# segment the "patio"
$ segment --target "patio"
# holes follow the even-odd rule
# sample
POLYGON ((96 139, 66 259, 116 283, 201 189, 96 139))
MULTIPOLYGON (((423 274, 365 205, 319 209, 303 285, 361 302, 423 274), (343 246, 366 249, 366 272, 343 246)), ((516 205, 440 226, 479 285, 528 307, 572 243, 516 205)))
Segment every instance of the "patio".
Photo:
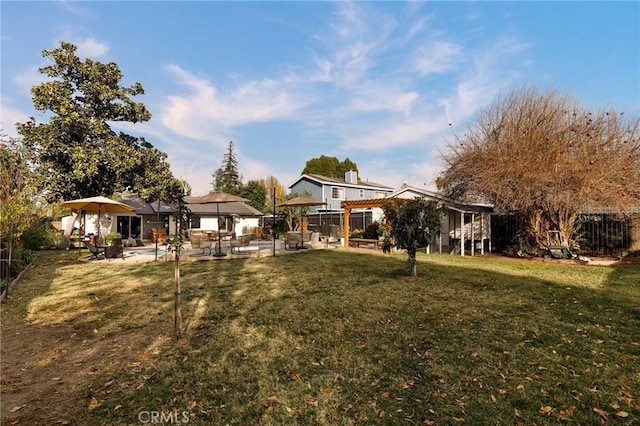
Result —
MULTIPOLYGON (((229 241, 223 243, 223 248, 228 255, 221 257, 217 257, 199 248, 193 248, 189 242, 185 243, 181 256, 181 261, 193 261, 214 260, 255 258, 273 256, 273 240, 252 240, 247 247, 235 248, 231 253, 229 241)), ((120 262, 131 263, 151 262, 156 260, 156 244, 148 242, 144 246, 130 247, 124 247, 124 258, 108 259, 92 259, 92 256, 87 249, 82 249, 79 256, 80 259, 93 262, 116 263, 120 262)), ((294 254, 300 252, 309 251, 307 250, 285 250, 285 246, 282 240, 278 239, 276 242, 276 256, 294 254)), ((167 255, 167 245, 158 245, 157 261, 173 261, 174 257, 172 252, 167 255)), ((306 248, 315 250, 320 249, 333 248, 336 246, 321 244, 306 244, 306 248)))

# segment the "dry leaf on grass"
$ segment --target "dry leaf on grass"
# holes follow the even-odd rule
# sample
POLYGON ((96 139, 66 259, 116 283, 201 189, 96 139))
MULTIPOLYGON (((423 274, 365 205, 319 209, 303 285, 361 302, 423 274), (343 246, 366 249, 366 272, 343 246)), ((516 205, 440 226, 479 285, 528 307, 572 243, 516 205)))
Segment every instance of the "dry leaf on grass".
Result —
POLYGON ((626 418, 629 416, 628 412, 623 411, 620 411, 616 412, 616 414, 617 417, 626 418))
POLYGON ((594 413, 595 412, 600 416, 603 421, 608 421, 608 413, 605 411, 595 407, 593 409, 594 413))
POLYGON ((278 397, 274 395, 275 396, 272 396, 268 397, 268 400, 274 402, 278 404, 281 404, 281 399, 280 401, 278 397))
POLYGON ((540 408, 540 410, 541 414, 545 415, 549 415, 553 410, 553 407, 549 406, 544 406, 540 408))
POLYGON ((22 404, 24 405, 16 406, 10 409, 11 414, 12 413, 16 412, 21 409, 25 407, 26 405, 27 404, 22 404))
POLYGON ((99 406, 100 406, 100 404, 97 400, 96 398, 92 398, 88 406, 88 408, 90 411, 93 410, 99 406))

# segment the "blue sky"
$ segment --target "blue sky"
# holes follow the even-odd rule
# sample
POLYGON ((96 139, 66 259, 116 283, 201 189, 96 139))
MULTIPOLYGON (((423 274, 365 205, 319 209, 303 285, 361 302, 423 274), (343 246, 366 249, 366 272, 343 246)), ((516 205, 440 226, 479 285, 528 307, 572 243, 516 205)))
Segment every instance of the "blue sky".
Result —
POLYGON ((447 143, 501 94, 525 83, 571 96, 594 110, 612 107, 636 115, 640 114, 640 2, 414 2, 225 2, 203 1, 182 2, 1 1, 1 124, 3 131, 15 137, 14 122, 47 117, 33 108, 29 87, 43 80, 37 69, 46 64, 40 51, 57 47, 62 39, 78 45, 80 56, 119 64, 125 86, 140 81, 147 92, 135 100, 145 103, 154 117, 146 123, 113 127, 144 138, 167 153, 175 175, 188 181, 197 195, 211 190, 211 175, 220 165, 229 141, 233 141, 243 181, 275 175, 285 187, 295 181, 309 159, 325 155, 356 161, 363 179, 397 188, 403 183, 431 188, 447 143))

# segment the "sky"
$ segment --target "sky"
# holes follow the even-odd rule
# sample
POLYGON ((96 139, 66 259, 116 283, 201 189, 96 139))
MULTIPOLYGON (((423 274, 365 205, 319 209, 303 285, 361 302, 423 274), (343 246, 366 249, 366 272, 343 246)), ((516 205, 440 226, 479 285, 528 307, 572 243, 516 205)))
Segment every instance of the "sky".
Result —
POLYGON ((48 63, 41 50, 58 48, 62 40, 77 45, 79 57, 117 64, 123 74, 122 85, 142 84, 146 93, 134 99, 145 104, 153 117, 146 123, 112 123, 113 129, 142 137, 167 154, 174 175, 189 182, 195 196, 211 191, 212 173, 219 168, 231 140, 243 182, 275 176, 285 188, 298 179, 308 160, 325 155, 356 162, 361 179, 396 189, 405 184, 432 189, 447 145, 499 97, 524 84, 569 95, 593 110, 612 108, 640 116, 640 1, 505 2, 295 1, 286 2, 158 1, 105 2, 87 1, 0 1, 0 5, 1 25, 1 87, 0 124, 4 133, 16 137, 15 123, 32 117, 47 122, 46 113, 34 109, 29 88, 46 80, 37 70, 48 63))

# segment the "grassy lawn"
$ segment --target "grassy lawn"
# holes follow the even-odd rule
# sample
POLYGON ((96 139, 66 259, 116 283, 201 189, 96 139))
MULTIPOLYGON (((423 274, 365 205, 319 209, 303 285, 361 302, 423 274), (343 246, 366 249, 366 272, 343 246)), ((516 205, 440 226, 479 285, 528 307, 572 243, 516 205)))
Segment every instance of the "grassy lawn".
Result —
POLYGON ((272 258, 184 263, 182 267, 183 313, 187 338, 177 341, 172 338, 172 263, 125 264, 116 262, 83 263, 66 253, 42 253, 2 310, 2 424, 20 421, 24 424, 140 424, 153 410, 180 422, 186 414, 190 424, 460 424, 633 424, 640 424, 640 266, 596 267, 506 259, 419 254, 418 278, 406 277, 405 256, 346 250, 322 250, 272 258))

